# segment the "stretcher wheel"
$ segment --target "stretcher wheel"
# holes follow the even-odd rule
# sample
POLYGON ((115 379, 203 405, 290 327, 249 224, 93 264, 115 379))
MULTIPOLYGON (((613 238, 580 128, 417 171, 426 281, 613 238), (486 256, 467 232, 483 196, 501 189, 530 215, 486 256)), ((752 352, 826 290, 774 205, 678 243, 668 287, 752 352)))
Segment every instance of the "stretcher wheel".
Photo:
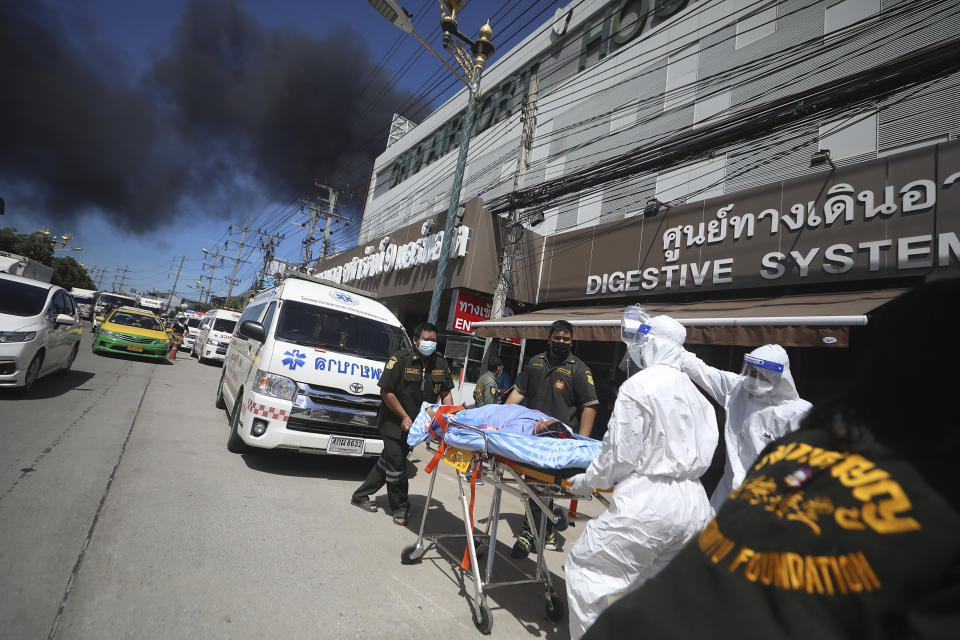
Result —
POLYGON ((567 529, 569 525, 569 518, 567 510, 558 505, 553 507, 552 512, 558 519, 555 526, 556 530, 561 532, 567 529))
POLYGON ((481 633, 485 635, 491 632, 493 624, 492 613, 489 607, 485 605, 479 605, 477 608, 475 605, 473 612, 473 621, 476 627, 481 633))
POLYGON ((419 545, 416 544, 410 545, 402 549, 401 554, 401 563, 407 565, 419 563, 422 557, 422 553, 419 545))
POLYGON ((546 614, 549 619, 554 622, 559 622, 565 617, 566 611, 566 606, 564 601, 556 592, 550 591, 547 596, 546 605, 546 614))

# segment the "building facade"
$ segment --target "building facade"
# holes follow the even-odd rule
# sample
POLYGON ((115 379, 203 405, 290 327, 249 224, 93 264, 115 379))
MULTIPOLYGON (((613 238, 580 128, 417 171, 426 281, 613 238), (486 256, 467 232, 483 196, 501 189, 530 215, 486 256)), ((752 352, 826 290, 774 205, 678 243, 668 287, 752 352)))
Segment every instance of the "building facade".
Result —
MULTIPOLYGON (((460 291, 489 297, 505 242, 513 242, 516 259, 511 277, 515 319, 470 327, 482 334, 514 339, 542 339, 542 324, 525 324, 523 311, 590 306, 661 305, 697 326, 690 304, 844 294, 857 313, 840 314, 835 306, 769 323, 735 324, 729 311, 714 311, 717 331, 698 330, 701 352, 719 366, 731 365, 756 340, 788 343, 801 371, 854 366, 858 328, 885 297, 875 291, 893 291, 941 273, 956 273, 960 259, 960 110, 960 6, 950 0, 574 0, 510 51, 498 52, 482 79, 483 92, 472 134, 461 201, 471 202, 468 246, 457 231, 451 265, 474 260, 469 279, 457 265, 445 287, 446 328, 456 335, 454 308, 460 291), (524 234, 508 233, 503 221, 513 214, 524 223, 524 234), (532 141, 523 142, 523 117, 536 118, 532 141), (526 162, 517 162, 526 143, 526 162)), ((373 167, 357 250, 317 265, 324 277, 367 288, 402 313, 425 316, 435 268, 429 258, 444 223, 467 96, 462 90, 419 124, 392 141, 373 167), (409 248, 387 251, 399 233, 409 248)), ((598 345, 577 347, 596 370, 610 369, 612 379, 621 351, 607 333, 590 330, 598 345)), ((827 395, 830 385, 811 379, 807 395, 827 395)))

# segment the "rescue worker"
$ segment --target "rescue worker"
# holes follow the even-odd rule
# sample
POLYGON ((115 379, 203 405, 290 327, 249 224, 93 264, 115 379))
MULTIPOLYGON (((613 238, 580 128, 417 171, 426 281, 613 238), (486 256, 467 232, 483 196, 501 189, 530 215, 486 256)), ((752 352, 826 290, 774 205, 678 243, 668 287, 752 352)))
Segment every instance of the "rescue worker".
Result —
POLYGON ((422 402, 452 404, 451 390, 454 385, 448 365, 444 358, 435 352, 437 344, 437 327, 431 323, 421 323, 413 331, 413 349, 404 347, 388 359, 378 383, 382 400, 378 418, 378 425, 383 442, 383 451, 365 480, 352 496, 351 504, 369 512, 377 512, 377 507, 369 497, 386 484, 389 503, 394 524, 405 526, 409 515, 408 482, 406 471, 406 458, 409 450, 406 437, 415 416, 419 413, 422 402))
POLYGON ((489 404, 497 404, 499 389, 497 381, 497 377, 503 370, 503 365, 502 360, 498 357, 494 356, 489 358, 487 366, 487 371, 482 374, 476 384, 473 396, 474 396, 475 406, 478 407, 489 404))
POLYGON ((606 609, 587 634, 587 640, 643 636, 662 639, 725 638, 883 639, 960 637, 960 485, 957 481, 957 453, 960 448, 960 414, 957 410, 957 363, 960 359, 955 310, 960 294, 960 278, 929 282, 898 297, 870 316, 860 370, 852 371, 838 397, 815 406, 798 430, 769 445, 750 469, 742 485, 723 504, 715 519, 655 578, 606 609))
POLYGON ((800 398, 790 371, 789 358, 784 348, 774 343, 757 348, 744 357, 744 363, 740 374, 720 370, 707 365, 692 353, 685 352, 681 365, 682 370, 720 404, 724 406, 726 417, 724 432, 727 453, 724 473, 711 498, 711 506, 717 511, 730 492, 738 487, 761 450, 770 443, 796 430, 813 405, 800 398))
POLYGON ((664 567, 679 550, 708 523, 712 514, 705 490, 699 479, 709 466, 719 438, 714 408, 680 369, 686 329, 670 316, 648 317, 639 306, 628 307, 622 320, 622 337, 628 346, 628 355, 642 369, 621 385, 600 453, 583 474, 572 477, 572 494, 589 495, 594 490, 613 487, 612 501, 606 512, 589 521, 564 563, 571 639, 578 640, 608 604, 608 597, 638 587, 664 567))
MULTIPOLYGON (((596 417, 598 402, 591 371, 583 361, 571 353, 573 341, 573 326, 565 320, 554 321, 548 331, 548 350, 531 358, 519 376, 505 404, 518 404, 525 401, 526 407, 540 411, 559 420, 580 434, 589 437, 596 417)), ((525 528, 514 545, 512 555, 518 558, 525 557, 535 545, 531 524, 525 520, 525 528)), ((544 547, 556 549, 558 540, 551 524, 548 520, 544 547)), ((541 510, 534 504, 530 504, 532 514, 537 524, 541 519, 541 510)))

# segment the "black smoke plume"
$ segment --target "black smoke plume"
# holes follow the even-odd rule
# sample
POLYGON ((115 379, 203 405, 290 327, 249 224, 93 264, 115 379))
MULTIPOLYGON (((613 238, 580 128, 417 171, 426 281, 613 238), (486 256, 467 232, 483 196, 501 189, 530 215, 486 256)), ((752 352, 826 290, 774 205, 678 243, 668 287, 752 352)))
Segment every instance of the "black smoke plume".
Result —
POLYGON ((384 149, 391 116, 396 110, 417 121, 429 111, 429 105, 389 86, 389 72, 376 68, 359 34, 344 28, 320 40, 294 27, 267 28, 231 0, 190 0, 171 36, 171 44, 138 79, 129 79, 120 56, 97 43, 94 33, 64 26, 58 13, 37 1, 0 3, 0 189, 11 212, 17 199, 68 223, 98 211, 124 230, 154 231, 186 214, 237 217, 243 202, 289 201, 312 190, 313 179, 356 189, 360 203, 373 158, 384 149))

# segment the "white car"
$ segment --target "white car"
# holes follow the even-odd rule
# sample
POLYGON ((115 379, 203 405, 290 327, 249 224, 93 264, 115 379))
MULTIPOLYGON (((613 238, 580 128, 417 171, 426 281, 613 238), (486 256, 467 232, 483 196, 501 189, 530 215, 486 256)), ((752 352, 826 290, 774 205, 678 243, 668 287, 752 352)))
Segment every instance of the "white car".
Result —
POLYGON ((227 309, 215 309, 207 312, 199 328, 199 332, 192 346, 191 355, 198 358, 198 362, 213 361, 223 362, 235 328, 241 314, 235 311, 227 309))
POLYGON ((70 369, 78 352, 82 329, 78 309, 71 295, 61 287, 48 283, 6 274, 0 274, 0 387, 22 387, 29 389, 39 377, 61 370, 70 369))

